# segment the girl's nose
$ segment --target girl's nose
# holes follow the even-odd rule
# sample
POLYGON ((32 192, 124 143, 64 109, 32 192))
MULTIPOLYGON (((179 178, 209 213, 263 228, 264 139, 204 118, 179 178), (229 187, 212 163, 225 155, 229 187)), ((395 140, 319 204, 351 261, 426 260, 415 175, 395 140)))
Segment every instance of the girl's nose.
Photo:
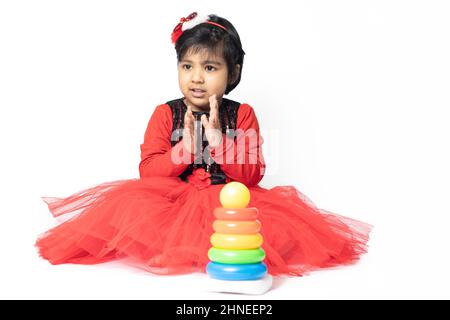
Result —
POLYGON ((201 70, 199 69, 196 70, 195 69, 192 75, 192 82, 197 83, 203 83, 204 79, 203 78, 203 74, 201 70))

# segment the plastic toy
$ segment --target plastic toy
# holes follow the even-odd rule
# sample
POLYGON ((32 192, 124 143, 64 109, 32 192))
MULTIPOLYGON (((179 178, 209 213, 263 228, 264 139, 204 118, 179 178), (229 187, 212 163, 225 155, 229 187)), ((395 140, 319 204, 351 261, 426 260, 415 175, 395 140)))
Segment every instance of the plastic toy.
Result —
POLYGON ((210 240, 213 247, 208 251, 208 256, 211 261, 207 264, 206 271, 209 276, 209 291, 248 294, 262 294, 268 291, 272 285, 272 278, 268 273, 266 264, 264 263, 265 253, 261 247, 263 243, 263 237, 260 232, 263 226, 257 219, 259 209, 247 206, 250 202, 250 192, 244 184, 237 182, 230 182, 223 187, 220 193, 220 200, 222 207, 215 208, 213 213, 216 219, 213 224, 214 232, 210 240))

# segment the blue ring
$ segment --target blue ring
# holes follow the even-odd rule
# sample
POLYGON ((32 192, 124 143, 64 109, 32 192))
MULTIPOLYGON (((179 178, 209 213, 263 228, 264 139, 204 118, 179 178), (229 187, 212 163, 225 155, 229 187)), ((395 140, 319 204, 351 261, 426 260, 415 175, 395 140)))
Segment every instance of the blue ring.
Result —
POLYGON ((214 262, 210 261, 206 267, 206 271, 212 278, 222 280, 257 280, 263 278, 267 273, 267 268, 266 264, 262 262, 258 263, 250 264, 226 264, 214 262))

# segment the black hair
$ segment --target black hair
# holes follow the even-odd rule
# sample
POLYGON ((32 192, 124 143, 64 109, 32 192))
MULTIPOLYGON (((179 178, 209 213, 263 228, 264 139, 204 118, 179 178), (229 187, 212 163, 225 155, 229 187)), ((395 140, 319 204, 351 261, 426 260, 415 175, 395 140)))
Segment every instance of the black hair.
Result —
POLYGON ((227 19, 214 15, 209 15, 209 21, 217 23, 226 28, 226 30, 214 25, 206 23, 202 23, 188 30, 184 31, 175 44, 175 48, 178 62, 182 60, 185 54, 190 50, 196 53, 203 49, 216 53, 221 49, 228 68, 228 83, 235 75, 235 67, 238 63, 240 66, 239 73, 235 81, 227 86, 225 94, 229 93, 239 84, 241 77, 245 52, 243 50, 239 35, 233 25, 227 19))

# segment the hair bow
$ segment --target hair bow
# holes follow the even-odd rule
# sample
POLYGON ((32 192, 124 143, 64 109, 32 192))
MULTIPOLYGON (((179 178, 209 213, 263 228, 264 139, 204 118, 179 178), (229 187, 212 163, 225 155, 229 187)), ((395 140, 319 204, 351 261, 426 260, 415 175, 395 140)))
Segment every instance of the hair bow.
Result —
POLYGON ((209 15, 200 15, 196 12, 192 13, 186 17, 182 17, 179 22, 175 27, 172 33, 171 38, 173 44, 175 44, 184 31, 188 30, 202 23, 206 23, 217 26, 225 30, 226 31, 227 29, 221 25, 217 23, 209 21, 210 18, 209 15))
POLYGON ((184 30, 183 29, 183 25, 184 23, 192 20, 196 17, 198 16, 197 12, 194 12, 192 13, 186 17, 182 17, 180 20, 180 21, 175 27, 173 31, 171 36, 172 42, 173 43, 175 44, 178 39, 182 34, 184 30))

